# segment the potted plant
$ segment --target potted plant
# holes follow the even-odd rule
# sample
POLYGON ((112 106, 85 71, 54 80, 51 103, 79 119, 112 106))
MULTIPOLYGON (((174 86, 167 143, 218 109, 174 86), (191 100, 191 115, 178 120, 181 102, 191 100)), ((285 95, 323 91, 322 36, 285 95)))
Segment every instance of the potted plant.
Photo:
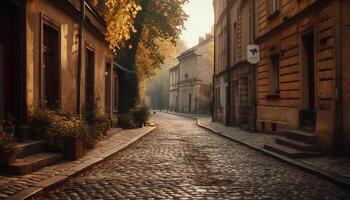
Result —
POLYGON ((68 119, 63 121, 66 130, 62 131, 66 133, 64 133, 63 141, 64 157, 67 160, 74 161, 79 159, 85 155, 86 154, 85 141, 89 133, 89 129, 88 126, 85 121, 82 120, 78 118, 71 117, 68 119))
POLYGON ((13 125, 13 121, 11 120, 5 120, 0 122, 0 165, 7 165, 15 161, 16 157, 15 153, 15 149, 14 147, 16 143, 16 138, 15 140, 14 133, 15 129, 13 125))

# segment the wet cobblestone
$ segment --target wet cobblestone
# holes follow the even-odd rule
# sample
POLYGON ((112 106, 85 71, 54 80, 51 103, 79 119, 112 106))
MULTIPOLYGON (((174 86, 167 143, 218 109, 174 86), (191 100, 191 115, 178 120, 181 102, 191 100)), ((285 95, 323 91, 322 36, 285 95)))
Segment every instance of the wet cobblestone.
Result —
POLYGON ((154 117, 154 122, 160 126, 152 133, 126 150, 119 153, 78 177, 71 180, 62 186, 51 191, 43 198, 52 199, 299 199, 350 199, 350 191, 304 172, 272 158, 231 141, 208 132, 196 126, 195 121, 172 115, 157 113, 154 117))

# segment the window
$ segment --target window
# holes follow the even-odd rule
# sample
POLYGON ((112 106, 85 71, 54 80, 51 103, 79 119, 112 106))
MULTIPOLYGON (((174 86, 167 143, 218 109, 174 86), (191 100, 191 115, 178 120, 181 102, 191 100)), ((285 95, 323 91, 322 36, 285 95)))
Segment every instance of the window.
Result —
POLYGON ((105 76, 105 111, 106 113, 110 113, 111 101, 111 65, 110 63, 106 63, 105 76))
POLYGON ((220 88, 216 88, 216 93, 217 99, 216 97, 217 101, 216 103, 217 105, 217 110, 221 110, 221 105, 220 92, 220 88))
POLYGON ((271 63, 269 73, 269 94, 270 96, 274 96, 279 95, 280 91, 279 92, 280 80, 280 76, 279 55, 277 54, 273 54, 271 57, 271 63))
POLYGON ((271 18, 272 17, 273 17, 279 14, 280 6, 280 0, 267 0, 267 4, 268 12, 271 18))
POLYGON ((60 101, 59 103, 60 95, 60 79, 59 74, 60 70, 59 63, 59 32, 56 28, 46 24, 43 24, 43 28, 42 32, 43 36, 42 49, 42 57, 41 80, 41 96, 42 100, 46 101, 48 108, 55 109, 59 107, 60 101))
POLYGON ((237 62, 237 56, 238 44, 237 46, 238 42, 238 40, 237 36, 238 38, 237 31, 237 25, 235 22, 233 25, 233 32, 232 30, 233 35, 232 36, 233 40, 232 43, 233 41, 232 47, 233 45, 232 58, 232 62, 233 64, 237 62))
POLYGON ((85 66, 86 64, 85 73, 85 106, 94 106, 94 77, 95 71, 94 73, 95 67, 95 63, 94 65, 95 60, 95 56, 93 50, 89 49, 86 49, 86 61, 85 66))

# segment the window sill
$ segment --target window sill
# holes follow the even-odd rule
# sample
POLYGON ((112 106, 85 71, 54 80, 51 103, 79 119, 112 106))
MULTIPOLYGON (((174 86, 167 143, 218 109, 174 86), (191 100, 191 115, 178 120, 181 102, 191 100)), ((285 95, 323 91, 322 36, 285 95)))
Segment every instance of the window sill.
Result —
POLYGON ((280 94, 278 93, 270 93, 265 96, 269 99, 279 99, 280 98, 280 94))
POLYGON ((272 20, 280 15, 280 10, 276 10, 276 11, 270 14, 268 18, 268 20, 272 20))

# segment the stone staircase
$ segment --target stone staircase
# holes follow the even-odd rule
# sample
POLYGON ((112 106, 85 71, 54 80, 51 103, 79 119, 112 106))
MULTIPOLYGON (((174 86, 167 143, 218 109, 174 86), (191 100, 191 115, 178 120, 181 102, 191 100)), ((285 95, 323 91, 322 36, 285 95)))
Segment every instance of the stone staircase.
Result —
POLYGON ((275 153, 286 156, 292 158, 314 157, 323 155, 322 154, 322 150, 321 149, 317 144, 317 138, 315 134, 313 132, 305 130, 290 130, 286 132, 286 137, 280 138, 276 138, 276 140, 274 144, 268 144, 264 145, 264 148, 275 153))
POLYGON ((4 166, 5 172, 9 174, 16 175, 24 174, 33 172, 38 170, 42 168, 56 163, 62 160, 63 158, 62 154, 53 153, 49 153, 45 152, 46 147, 43 141, 35 141, 30 139, 29 133, 25 135, 22 135, 19 142, 15 145, 16 158, 15 162, 12 163, 7 166, 4 166))

